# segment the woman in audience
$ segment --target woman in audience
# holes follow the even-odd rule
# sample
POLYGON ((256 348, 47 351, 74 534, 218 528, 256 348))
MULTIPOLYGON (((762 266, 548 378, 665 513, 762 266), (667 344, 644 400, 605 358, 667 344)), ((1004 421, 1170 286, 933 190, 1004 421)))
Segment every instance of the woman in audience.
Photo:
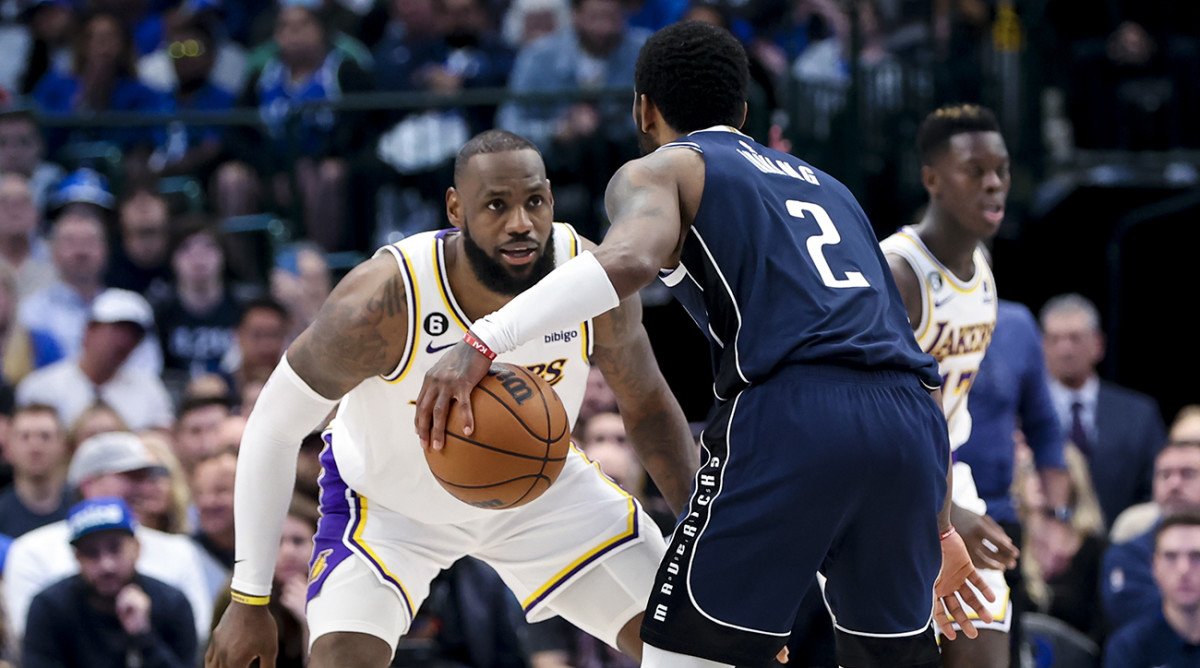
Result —
POLYGON ((1022 524, 1026 529, 1022 567, 1029 597, 1038 611, 1066 622, 1100 644, 1104 634, 1099 583, 1102 557, 1107 544, 1105 524, 1084 456, 1071 443, 1064 447, 1070 483, 1069 517, 1058 517, 1045 499, 1027 447, 1018 452, 1019 473, 1016 482, 1022 524))
POLYGON ((167 470, 167 474, 156 478, 154 494, 143 499, 143 505, 136 510, 146 526, 163 532, 186 535, 190 535, 192 531, 192 522, 188 512, 192 504, 190 489, 181 465, 174 454, 168 437, 159 431, 147 431, 138 435, 150 452, 151 458, 167 470))

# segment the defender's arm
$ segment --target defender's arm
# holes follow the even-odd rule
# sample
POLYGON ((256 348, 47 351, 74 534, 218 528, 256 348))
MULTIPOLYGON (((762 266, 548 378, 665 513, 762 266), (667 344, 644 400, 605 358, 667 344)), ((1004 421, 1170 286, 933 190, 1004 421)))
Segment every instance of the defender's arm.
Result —
POLYGON ((642 323, 642 304, 636 294, 622 301, 621 306, 595 319, 596 337, 592 358, 614 391, 621 416, 638 457, 676 515, 685 508, 690 494, 692 479, 699 465, 697 448, 682 410, 661 374, 642 323))

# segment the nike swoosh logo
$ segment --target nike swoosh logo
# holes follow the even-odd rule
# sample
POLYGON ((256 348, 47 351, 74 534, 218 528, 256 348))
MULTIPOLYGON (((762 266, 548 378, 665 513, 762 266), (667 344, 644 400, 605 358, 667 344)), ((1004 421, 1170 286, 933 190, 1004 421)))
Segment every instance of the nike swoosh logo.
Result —
POLYGON ((934 308, 940 307, 954 299, 955 295, 950 295, 942 299, 934 301, 934 308))
POLYGON ((458 343, 454 342, 452 343, 434 347, 431 343, 427 345, 426 350, 427 353, 432 354, 446 349, 452 347, 458 343))

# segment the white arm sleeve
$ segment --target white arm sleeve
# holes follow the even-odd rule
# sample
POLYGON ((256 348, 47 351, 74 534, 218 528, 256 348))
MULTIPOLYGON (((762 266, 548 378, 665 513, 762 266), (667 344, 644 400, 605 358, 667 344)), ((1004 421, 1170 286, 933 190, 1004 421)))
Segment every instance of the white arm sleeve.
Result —
POLYGON ((519 294, 499 310, 476 321, 471 327, 471 332, 497 354, 507 353, 537 336, 560 329, 573 328, 618 306, 620 299, 606 271, 590 251, 585 251, 576 257, 561 265, 532 287, 519 294))
POLYGON ((288 362, 285 354, 263 388, 245 427, 239 453, 235 482, 235 561, 231 588, 248 595, 265 596, 270 595, 274 568, 284 521, 294 487, 296 467, 301 441, 316 428, 337 402, 321 396, 296 374, 288 362))

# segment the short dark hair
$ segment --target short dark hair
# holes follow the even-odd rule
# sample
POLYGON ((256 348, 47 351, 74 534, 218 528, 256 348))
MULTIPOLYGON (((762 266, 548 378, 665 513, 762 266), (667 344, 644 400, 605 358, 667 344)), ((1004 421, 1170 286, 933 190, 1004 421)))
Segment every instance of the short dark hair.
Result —
POLYGON ((941 107, 928 114, 917 131, 916 145, 922 164, 929 165, 937 157, 948 148, 950 140, 955 135, 974 132, 1002 132, 999 123, 992 110, 982 106, 973 104, 956 104, 941 107))
POLYGON ((743 116, 749 85, 748 59, 742 45, 728 30, 702 22, 688 21, 667 26, 650 37, 640 51, 635 70, 635 92, 648 97, 658 109, 667 124, 676 131, 686 133, 718 125, 738 126, 743 116))
POLYGON ((172 230, 169 256, 173 257, 186 241, 195 236, 204 235, 211 237, 221 249, 222 255, 226 255, 225 242, 220 224, 211 216, 204 213, 190 212, 181 215, 174 220, 171 225, 172 230))
POLYGON ((269 296, 259 296, 245 303, 242 307, 241 314, 238 321, 239 328, 245 324, 248 314, 256 310, 266 310, 274 312, 282 318, 286 323, 290 318, 290 314, 285 306, 277 300, 269 296))
POLYGON ((231 403, 226 397, 204 396, 187 397, 181 404, 177 412, 176 423, 177 427, 183 421, 184 417, 190 413, 212 406, 221 406, 228 410, 231 409, 231 403))
POLYGON ((1157 552, 1161 537, 1168 529, 1179 526, 1188 527, 1200 527, 1200 511, 1194 510, 1187 510, 1169 515, 1165 518, 1155 530, 1154 537, 1155 552, 1157 552))
POLYGON ((535 143, 519 135, 505 130, 493 129, 478 134, 466 142, 457 154, 454 165, 454 180, 457 185, 470 159, 476 155, 498 153, 529 149, 541 154, 535 143))

